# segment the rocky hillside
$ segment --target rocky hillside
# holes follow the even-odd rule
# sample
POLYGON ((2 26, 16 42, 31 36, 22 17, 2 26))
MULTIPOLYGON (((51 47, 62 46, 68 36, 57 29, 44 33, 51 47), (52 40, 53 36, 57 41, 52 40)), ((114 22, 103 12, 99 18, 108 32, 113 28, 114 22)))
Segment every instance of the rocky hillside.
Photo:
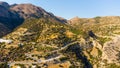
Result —
MULTIPOLYGON (((39 52, 42 56, 39 58, 43 58, 46 60, 41 60, 41 62, 46 61, 45 63, 47 63, 48 67, 52 65, 54 65, 55 66, 61 64, 59 63, 66 64, 66 62, 69 62, 69 67, 78 67, 85 68, 83 67, 90 68, 88 67, 93 68, 112 68, 117 67, 119 68, 119 42, 118 42, 120 38, 119 35, 119 21, 120 17, 98 17, 87 19, 89 18, 77 18, 79 17, 72 19, 68 22, 69 24, 62 23, 58 21, 53 18, 39 18, 35 19, 35 18, 26 19, 23 24, 18 27, 11 33, 4 37, 2 38, 6 39, 10 39, 14 40, 14 42, 10 44, 6 44, 5 48, 9 50, 11 50, 7 53, 11 52, 19 56, 14 57, 11 53, 10 55, 9 53, 10 57, 5 57, 8 58, 10 62, 12 60, 9 58, 14 58, 14 60, 21 60, 19 61, 27 60, 26 54, 31 55, 36 55, 37 58, 39 56, 39 52), (57 58, 59 57, 60 58, 55 60, 59 61, 57 62, 50 59, 57 58), (25 48, 29 48, 29 52, 25 49, 25 48), (46 62, 49 60, 51 60, 51 62, 46 62), (20 51, 23 50, 22 54, 21 52, 20 51), (57 63, 58 64, 55 64, 53 63, 57 63), (16 49, 19 49, 19 52, 18 50, 16 49), (17 53, 15 52, 18 51, 17 53)), ((33 62, 41 59, 38 58, 36 59, 33 60, 35 61, 30 60, 33 62)), ((33 59, 33 57, 29 57, 29 58, 33 59)), ((7 55, 9 54, 5 54, 4 56, 7 55)), ((5 58, 1 58, 2 60, 5 58)))
MULTIPOLYGON (((7 28, 12 31, 12 30, 24 22, 25 19, 32 18, 51 18, 57 21, 62 23, 66 23, 66 22, 65 18, 64 20, 60 18, 57 17, 51 13, 50 13, 46 11, 40 7, 34 6, 36 5, 28 4, 17 4, 9 5, 8 3, 4 2, 0 2, 0 10, 1 8, 0 13, 0 20, 1 24, 2 24, 7 28)), ((4 32, 6 34, 9 32, 4 32)), ((1 32, 3 32, 2 30, 1 32)))
POLYGON ((8 28, 2 24, 0 22, 0 30, 3 30, 1 31, 0 32, 0 37, 2 37, 2 36, 7 34, 5 33, 9 33, 10 29, 9 31, 9 28, 8 28))
POLYGON ((24 42, 39 42, 46 43, 50 44, 55 43, 58 45, 65 44, 63 43, 68 43, 67 41, 71 42, 70 41, 70 38, 66 36, 66 32, 68 31, 69 33, 69 29, 67 25, 63 23, 57 21, 51 18, 40 18, 38 19, 26 19, 23 24, 18 27, 11 33, 7 36, 6 37, 13 39, 17 41, 24 42), (18 35, 17 37, 19 39, 17 39, 12 36, 17 35, 18 35), (18 30, 23 29, 20 31, 18 30), (21 35, 19 36, 18 33, 19 34, 21 35))
POLYGON ((118 42, 120 38, 119 35, 120 37, 120 17, 118 16, 107 16, 105 17, 86 18, 80 18, 76 17, 68 21, 68 23, 75 29, 73 30, 72 30, 75 34, 80 35, 86 40, 87 43, 89 40, 89 44, 91 42, 93 46, 92 50, 87 52, 85 50, 84 54, 89 58, 90 58, 91 62, 92 63, 94 68, 105 67, 106 68, 113 68, 117 67, 119 68, 119 47, 120 47, 119 45, 120 43, 118 42), (94 38, 95 39, 91 39, 90 37, 94 38), (87 34, 88 32, 88 36, 87 34))
POLYGON ((0 22, 2 25, 2 27, 6 27, 1 29, 3 30, 0 30, 0 33, 4 33, 5 34, 0 34, 0 37, 7 34, 8 32, 12 31, 12 30, 23 22, 23 18, 20 17, 16 12, 9 9, 9 7, 10 7, 8 3, 4 2, 0 2, 0 22), (8 30, 10 31, 5 31, 8 30), (7 28, 7 29, 6 30, 6 28, 7 28))
POLYGON ((118 16, 94 17, 96 18, 82 18, 76 17, 66 22, 66 20, 60 17, 53 15, 53 14, 46 11, 40 7, 30 4, 18 4, 10 5, 4 2, 1 2, 0 5, 0 30, 2 30, 0 33, 2 37, 2 40, 6 41, 13 40, 9 43, 5 43, 7 42, 0 43, 0 67, 5 68, 4 66, 7 66, 3 64, 8 64, 12 67, 17 66, 21 66, 22 68, 27 67, 32 67, 30 66, 35 65, 39 68, 39 67, 46 68, 98 68, 120 68, 120 62, 119 64, 120 54, 120 42, 119 44, 120 38, 120 17, 118 16), (8 35, 4 36, 2 36, 6 34, 9 33, 8 35), (8 32, 13 31, 10 33, 8 32))
POLYGON ((88 18, 79 18, 77 17, 72 19, 67 22, 74 27, 76 27, 80 30, 85 31, 93 30, 93 32, 97 33, 99 35, 108 35, 111 33, 109 32, 117 34, 118 32, 119 34, 119 28, 120 24, 119 26, 120 22, 120 17, 118 16, 105 16, 107 17, 102 17, 88 18))
POLYGON ((4 2, 0 2, 0 5, 6 8, 9 8, 10 6, 8 3, 4 2))
MULTIPOLYGON (((69 26, 64 23, 62 23, 50 18, 41 18, 37 19, 26 19, 24 23, 18 27, 11 33, 4 37, 2 38, 6 39, 10 39, 14 41, 10 44, 6 44, 5 46, 5 50, 9 51, 7 53, 2 55, 3 56, 9 60, 4 60, 4 57, 2 57, 1 56, 0 61, 6 61, 8 62, 13 60, 18 61, 27 61, 27 57, 32 59, 29 60, 33 62, 32 63, 34 63, 34 61, 41 60, 40 58, 44 58, 45 59, 40 62, 41 63, 42 61, 46 61, 42 63, 44 68, 44 63, 48 63, 49 64, 49 59, 53 59, 53 60, 51 60, 50 60, 52 64, 56 63, 56 61, 54 61, 55 58, 59 57, 56 60, 58 61, 57 65, 62 64, 60 63, 66 64, 67 61, 68 67, 70 66, 70 61, 73 62, 71 61, 73 60, 68 61, 66 57, 67 55, 69 56, 71 55, 68 55, 70 49, 67 50, 65 54, 63 51, 62 54, 56 52, 58 51, 60 52, 65 49, 57 50, 67 45, 68 44, 73 42, 76 41, 76 37, 75 36, 70 30, 69 26), (33 59, 33 58, 27 55, 32 55, 32 54, 37 56, 41 55, 41 57, 33 60, 30 60, 33 59), (15 54, 16 54, 16 56, 12 55, 15 54), (63 52, 65 55, 64 57, 63 52), (9 57, 7 56, 8 54, 9 56, 9 57), (66 62, 63 62, 64 61, 66 62)), ((74 43, 70 45, 75 45, 75 49, 77 43, 74 43)), ((82 67, 82 64, 85 63, 85 62, 80 62, 82 67)), ((83 55, 79 54, 80 56, 84 58, 83 55)), ((75 53, 77 52, 73 51, 74 55, 76 55, 75 53)), ((71 59, 70 56, 69 59, 71 59)), ((3 46, 2 44, 1 46, 3 46)), ((0 54, 2 54, 1 52, 0 54)), ((83 59, 82 61, 84 61, 83 59)), ((29 63, 31 64, 31 62, 29 63)))
POLYGON ((42 8, 31 4, 15 4, 17 5, 13 5, 10 9, 17 12, 20 16, 26 19, 27 18, 39 18, 43 17, 48 18, 52 18, 58 21, 65 23, 66 22, 65 19, 63 21, 62 19, 57 17, 53 14, 46 11, 42 8))

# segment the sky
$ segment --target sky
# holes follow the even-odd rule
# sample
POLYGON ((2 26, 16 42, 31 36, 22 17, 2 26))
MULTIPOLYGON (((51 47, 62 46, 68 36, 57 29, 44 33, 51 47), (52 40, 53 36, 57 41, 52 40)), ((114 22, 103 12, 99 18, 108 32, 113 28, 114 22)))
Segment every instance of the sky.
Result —
POLYGON ((31 3, 35 5, 39 6, 46 10, 46 11, 51 12, 55 15, 58 16, 68 19, 70 19, 77 16, 81 18, 90 18, 98 16, 120 16, 120 0, 0 0, 0 1, 4 1, 10 3, 8 4, 12 4, 17 3, 17 4, 24 3, 31 3))

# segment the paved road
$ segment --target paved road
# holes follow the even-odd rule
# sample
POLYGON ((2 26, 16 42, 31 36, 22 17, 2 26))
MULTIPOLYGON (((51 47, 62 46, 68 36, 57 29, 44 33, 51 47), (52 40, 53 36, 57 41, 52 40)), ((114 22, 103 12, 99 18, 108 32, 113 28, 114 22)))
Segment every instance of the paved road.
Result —
POLYGON ((45 63, 53 61, 56 59, 58 59, 64 56, 60 55, 59 56, 45 60, 39 60, 38 58, 36 62, 32 62, 31 60, 31 62, 25 61, 21 61, 9 62, 8 64, 11 66, 17 64, 25 64, 29 65, 41 63, 45 63))
MULTIPOLYGON (((21 61, 9 62, 8 64, 11 66, 15 64, 26 64, 31 65, 32 64, 43 63, 50 62, 56 59, 58 59, 64 56, 60 55, 56 57, 51 58, 46 60, 42 60, 34 58, 30 55, 29 54, 25 54, 26 56, 33 59, 34 60, 36 60, 36 62, 31 62, 25 61, 21 61)), ((65 49, 69 46, 70 46, 74 44, 79 42, 77 41, 70 43, 65 46, 60 48, 61 49, 55 50, 49 53, 51 53, 58 52, 65 49)))
POLYGON ((66 45, 65 46, 60 48, 61 49, 55 50, 49 53, 51 53, 58 52, 65 49, 70 46, 76 43, 78 43, 78 41, 77 41, 70 43, 66 45))

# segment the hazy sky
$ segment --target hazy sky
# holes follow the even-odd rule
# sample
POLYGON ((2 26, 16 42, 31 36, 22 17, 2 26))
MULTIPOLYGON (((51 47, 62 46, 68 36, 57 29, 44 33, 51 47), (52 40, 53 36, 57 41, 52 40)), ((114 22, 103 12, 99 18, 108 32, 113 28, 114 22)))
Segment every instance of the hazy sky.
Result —
POLYGON ((67 19, 69 19, 75 17, 75 16, 87 18, 98 16, 120 16, 120 0, 0 0, 0 1, 4 1, 10 3, 10 4, 17 3, 31 3, 35 5, 39 6, 43 8, 47 11, 51 12, 56 15, 59 16, 63 17, 67 19))

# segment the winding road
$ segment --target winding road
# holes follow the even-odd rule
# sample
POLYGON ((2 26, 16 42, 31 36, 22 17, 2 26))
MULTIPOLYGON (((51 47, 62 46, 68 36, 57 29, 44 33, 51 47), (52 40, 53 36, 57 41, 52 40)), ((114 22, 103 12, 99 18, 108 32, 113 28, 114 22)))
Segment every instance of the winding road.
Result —
MULTIPOLYGON (((31 60, 31 62, 25 61, 18 61, 12 62, 8 62, 8 65, 11 66, 17 64, 26 64, 30 65, 34 64, 43 63, 54 61, 56 59, 58 59, 64 56, 62 55, 60 55, 56 57, 51 58, 46 60, 42 60, 34 58, 30 55, 29 54, 25 54, 26 56, 33 59, 34 60, 36 60, 36 62, 32 62, 31 60)), ((51 53, 58 52, 65 49, 70 46, 76 43, 78 43, 78 41, 77 41, 70 43, 65 46, 60 48, 61 49, 55 50, 49 53, 51 53)))

